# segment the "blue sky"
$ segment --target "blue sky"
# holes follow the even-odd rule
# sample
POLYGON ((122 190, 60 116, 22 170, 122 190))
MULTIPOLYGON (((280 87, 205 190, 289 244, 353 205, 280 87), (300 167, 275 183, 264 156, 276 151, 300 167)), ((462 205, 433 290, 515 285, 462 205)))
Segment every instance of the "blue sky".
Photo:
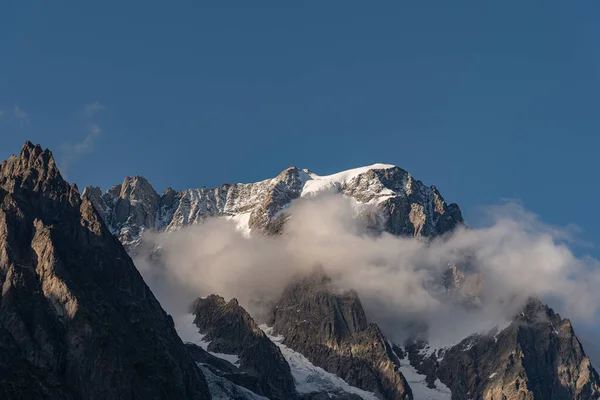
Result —
POLYGON ((0 159, 18 151, 26 138, 53 150, 69 179, 81 187, 92 184, 106 188, 128 175, 143 174, 161 191, 170 185, 177 189, 266 179, 292 164, 323 174, 377 162, 397 164, 428 184, 435 184, 449 202, 459 202, 468 220, 476 218, 478 208, 507 198, 518 199, 545 222, 561 226, 575 224, 582 228, 581 237, 596 245, 600 240, 600 230, 595 213, 600 195, 596 157, 600 143, 600 26, 596 23, 600 5, 594 1, 412 2, 211 2, 186 2, 128 1, 82 2, 8 0, 0 4, 0 159))

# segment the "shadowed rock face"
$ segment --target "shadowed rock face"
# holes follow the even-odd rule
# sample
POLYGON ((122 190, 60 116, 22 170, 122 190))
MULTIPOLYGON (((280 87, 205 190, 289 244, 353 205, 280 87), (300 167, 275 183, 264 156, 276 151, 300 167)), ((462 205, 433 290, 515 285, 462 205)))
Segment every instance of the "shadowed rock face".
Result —
POLYGON ((266 397, 258 395, 261 391, 263 383, 257 376, 246 373, 230 362, 217 357, 195 344, 191 343, 186 343, 186 349, 193 359, 198 363, 207 379, 213 398, 225 398, 233 400, 251 400, 266 399, 266 397))
POLYGON ((275 334, 284 335, 283 344, 301 353, 316 365, 339 376, 351 385, 376 393, 383 399, 412 399, 412 393, 400 371, 395 357, 388 343, 376 324, 368 324, 361 304, 355 292, 337 293, 328 280, 319 270, 309 277, 300 279, 288 286, 273 309, 272 322, 275 334))
POLYGON ((435 356, 424 359, 418 355, 418 348, 409 346, 409 359, 419 372, 428 375, 428 382, 432 382, 437 377, 452 390, 452 399, 459 400, 475 399, 570 400, 587 400, 600 398, 600 382, 597 374, 583 350, 568 319, 563 319, 551 309, 535 299, 531 299, 523 310, 505 330, 487 335, 475 335, 464 340, 446 351, 441 361, 437 361, 435 356))
POLYGON ((0 164, 0 319, 0 398, 7 399, 175 399, 210 399, 204 377, 186 351, 175 331, 172 319, 165 313, 145 283, 122 246, 106 227, 90 201, 81 200, 77 187, 66 184, 58 171, 51 153, 27 142, 19 155, 0 164))
MULTIPOLYGON (((278 348, 257 325, 252 318, 238 303, 236 299, 226 302, 221 296, 211 295, 204 299, 197 299, 193 304, 192 309, 195 316, 194 323, 204 336, 203 340, 210 342, 207 349, 212 352, 238 355, 240 361, 239 370, 258 378, 258 381, 249 386, 239 383, 242 386, 246 386, 256 393, 272 399, 294 399, 298 397, 295 389, 294 380, 289 366, 278 348)), ((234 376, 230 378, 239 382, 234 376)))

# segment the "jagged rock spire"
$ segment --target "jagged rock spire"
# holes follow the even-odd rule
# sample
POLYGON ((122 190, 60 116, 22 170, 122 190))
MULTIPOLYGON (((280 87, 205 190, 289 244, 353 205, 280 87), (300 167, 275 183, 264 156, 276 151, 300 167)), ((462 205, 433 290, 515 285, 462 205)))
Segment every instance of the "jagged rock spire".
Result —
POLYGON ((3 185, 7 185, 15 184, 14 188, 22 187, 37 191, 43 191, 50 188, 57 190, 64 190, 69 186, 62 177, 57 167, 51 151, 47 149, 43 150, 39 144, 35 145, 29 141, 24 143, 19 156, 12 156, 7 160, 0 164, 0 181, 3 185))

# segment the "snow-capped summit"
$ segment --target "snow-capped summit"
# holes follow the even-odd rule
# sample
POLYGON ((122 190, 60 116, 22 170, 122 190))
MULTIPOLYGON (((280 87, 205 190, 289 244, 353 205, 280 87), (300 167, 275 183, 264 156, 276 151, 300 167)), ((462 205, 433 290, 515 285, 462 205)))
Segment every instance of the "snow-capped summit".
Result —
POLYGON ((135 247, 144 231, 149 229, 160 232, 176 230, 187 225, 201 223, 208 217, 223 217, 235 220, 240 230, 251 232, 276 233, 281 229, 284 217, 283 212, 295 199, 327 193, 337 193, 354 199, 360 204, 374 204, 388 217, 384 228, 391 233, 414 236, 431 236, 444 233, 463 222, 459 207, 455 204, 447 205, 435 186, 427 186, 412 177, 410 173, 396 166, 388 164, 375 164, 328 175, 319 175, 307 169, 289 167, 273 178, 254 183, 241 184, 226 184, 210 189, 204 188, 183 190, 178 192, 170 188, 160 197, 143 177, 127 177, 122 184, 116 185, 102 195, 99 188, 87 187, 82 196, 91 200, 113 233, 129 248, 135 247))
POLYGON ((332 191, 337 192, 341 191, 342 186, 356 178, 360 175, 366 173, 371 170, 382 170, 394 168, 396 167, 394 165, 386 164, 373 164, 373 165, 351 169, 330 175, 324 176, 320 176, 306 169, 301 171, 301 177, 305 182, 301 193, 301 197, 308 196, 324 192, 332 191))

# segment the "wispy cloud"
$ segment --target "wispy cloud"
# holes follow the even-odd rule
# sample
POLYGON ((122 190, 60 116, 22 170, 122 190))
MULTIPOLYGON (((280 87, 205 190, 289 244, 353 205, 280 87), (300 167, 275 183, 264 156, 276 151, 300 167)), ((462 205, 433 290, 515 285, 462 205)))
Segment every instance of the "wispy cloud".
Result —
POLYGON ((0 109, 0 118, 5 118, 10 121, 20 121, 26 124, 30 124, 30 118, 28 113, 22 108, 17 103, 11 108, 4 108, 0 109))
POLYGON ((23 110, 19 105, 15 104, 12 111, 12 116, 16 119, 20 120, 27 124, 31 123, 30 122, 30 119, 28 113, 23 110))
POLYGON ((85 135, 80 141, 73 143, 69 142, 61 144, 61 155, 60 168, 62 173, 66 176, 71 165, 80 157, 84 155, 93 153, 98 139, 104 134, 98 123, 91 121, 97 113, 105 109, 103 105, 97 102, 85 105, 81 113, 81 114, 86 121, 85 130, 85 135))
POLYGON ((28 119, 28 115, 19 105, 15 105, 14 108, 14 116, 19 119, 28 119))
POLYGON ((73 155, 82 155, 90 153, 94 150, 95 141, 102 135, 102 131, 100 127, 95 123, 90 123, 86 126, 87 134, 83 140, 79 142, 72 146, 71 151, 73 155))
POLYGON ((91 119, 99 112, 105 110, 105 106, 100 103, 96 101, 85 106, 82 114, 85 119, 91 119))

